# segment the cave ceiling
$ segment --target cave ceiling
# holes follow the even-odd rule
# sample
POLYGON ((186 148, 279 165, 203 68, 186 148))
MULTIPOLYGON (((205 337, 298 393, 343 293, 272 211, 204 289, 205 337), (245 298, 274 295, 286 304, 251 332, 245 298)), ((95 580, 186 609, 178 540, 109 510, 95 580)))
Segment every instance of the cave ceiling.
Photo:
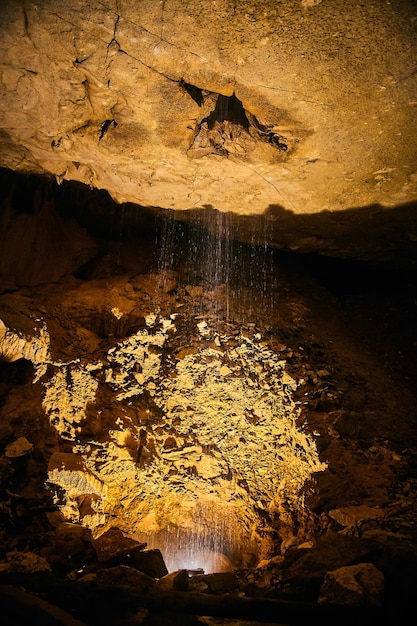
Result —
POLYGON ((77 181, 108 192, 116 202, 181 212, 181 218, 220 212, 228 214, 240 238, 253 242, 266 237, 272 245, 302 250, 359 255, 358 249, 387 249, 386 233, 406 246, 416 245, 415 203, 417 199, 417 49, 416 44, 417 10, 414 0, 379 1, 333 0, 188 0, 98 0, 65 2, 61 0, 5 0, 0 8, 1 90, 0 167, 22 172, 48 174, 60 181, 77 181))

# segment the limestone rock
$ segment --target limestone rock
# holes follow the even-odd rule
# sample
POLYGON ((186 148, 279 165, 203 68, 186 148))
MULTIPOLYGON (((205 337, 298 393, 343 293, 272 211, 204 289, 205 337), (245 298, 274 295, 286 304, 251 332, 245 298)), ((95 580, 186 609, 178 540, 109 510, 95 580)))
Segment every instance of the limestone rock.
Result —
POLYGON ((33 444, 28 441, 25 437, 20 437, 13 442, 7 445, 5 451, 5 456, 9 458, 18 458, 29 454, 34 450, 33 444))
POLYGON ((174 572, 169 573, 159 579, 157 583, 158 589, 165 590, 170 590, 187 591, 189 586, 189 576, 187 570, 179 570, 174 572))
POLYGON ((90 530, 80 525, 66 522, 62 522, 55 528, 56 540, 56 549, 58 562, 71 568, 82 566, 94 562, 97 558, 92 545, 92 535, 90 530))
POLYGON ((0 572, 21 573, 25 573, 46 572, 51 571, 51 567, 46 559, 32 552, 24 552, 15 551, 6 553, 6 562, 0 564, 0 572))
POLYGON ((232 593, 236 591, 239 586, 239 582, 237 576, 232 572, 220 572, 218 573, 214 573, 208 574, 204 576, 204 580, 208 588, 211 593, 232 593))
POLYGON ((360 564, 343 567, 326 573, 318 600, 319 603, 327 603, 349 605, 380 605, 382 600, 382 594, 384 587, 384 575, 371 563, 362 563, 360 564))
POLYGON ((303 550, 298 554, 294 551, 288 551, 286 558, 288 566, 279 563, 276 569, 282 572, 278 577, 295 588, 299 585, 303 586, 307 592, 312 594, 312 599, 316 596, 327 572, 342 567, 350 565, 358 561, 365 561, 372 552, 370 544, 355 537, 332 532, 327 532, 317 540, 312 548, 303 550))
POLYGON ((54 453, 50 458, 48 466, 48 481, 59 486, 66 490, 71 498, 79 496, 83 494, 94 493, 101 496, 105 495, 107 487, 86 468, 82 459, 79 455, 68 453, 54 453))
POLYGON ((146 547, 146 543, 141 543, 125 535, 120 529, 113 527, 102 534, 93 541, 93 545, 98 557, 99 562, 106 562, 129 554, 132 550, 137 549, 141 550, 146 547))
POLYGON ((53 453, 50 458, 48 464, 48 482, 52 485, 59 487, 61 491, 57 492, 55 497, 61 514, 66 521, 78 523, 82 520, 84 525, 93 528, 97 525, 104 522, 102 501, 107 492, 106 485, 100 480, 86 467, 82 457, 78 454, 66 453, 53 453), (88 496, 92 496, 87 503, 85 499, 88 496))
MULTIPOLYGON (((7 327, 3 321, 0 327, 0 355, 8 362, 14 362, 23 359, 32 362, 35 369, 34 383, 43 375, 46 370, 46 363, 50 361, 50 336, 43 324, 40 328, 38 323, 34 324, 32 320, 29 331, 27 335, 20 332, 16 332, 11 328, 7 327)), ((17 315, 15 320, 18 324, 21 320, 21 316, 17 315)))
POLYGON ((338 522, 341 526, 348 527, 353 526, 357 523, 363 520, 372 519, 383 517, 387 512, 381 509, 364 505, 344 507, 329 511, 329 516, 338 522))
MULTIPOLYGON (((182 210, 215 207, 223 211, 264 217, 273 230, 275 219, 288 218, 286 232, 292 239, 289 223, 294 215, 330 210, 335 212, 378 204, 385 208, 417 199, 417 187, 414 139, 416 135, 414 51, 414 6, 412 0, 392 5, 374 0, 363 3, 329 1, 306 2, 253 0, 240 4, 196 0, 162 3, 126 1, 119 6, 98 2, 46 0, 40 4, 6 2, 2 8, 1 37, 2 76, 0 165, 11 169, 52 174, 58 180, 76 180, 110 192, 117 201, 182 210)), ((309 231, 292 244, 306 248, 332 245, 324 227, 309 231)))
POLYGON ((93 529, 102 526, 105 522, 105 515, 103 511, 103 502, 101 497, 96 494, 83 494, 76 498, 79 512, 80 521, 83 525, 85 527, 93 529))
POLYGON ((156 583, 152 578, 134 568, 124 565, 119 565, 121 566, 112 567, 97 571, 96 579, 97 583, 107 585, 113 585, 127 587, 138 593, 144 593, 152 589, 156 583))
POLYGON ((131 566, 153 578, 161 578, 167 575, 168 571, 162 554, 159 549, 141 550, 137 549, 132 551, 129 559, 131 566))
POLYGON ((74 524, 66 522, 63 522, 56 527, 55 532, 57 539, 65 542, 74 540, 84 542, 91 543, 92 539, 92 534, 90 530, 78 524, 74 524))

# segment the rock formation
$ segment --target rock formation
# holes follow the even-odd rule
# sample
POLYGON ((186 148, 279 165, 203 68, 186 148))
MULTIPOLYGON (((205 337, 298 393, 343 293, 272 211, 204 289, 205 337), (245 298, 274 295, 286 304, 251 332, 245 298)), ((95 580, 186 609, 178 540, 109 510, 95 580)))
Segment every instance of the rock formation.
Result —
MULTIPOLYGON (((115 200, 150 207, 198 211, 211 207, 220 212, 260 217, 251 230, 254 240, 262 242, 266 228, 270 242, 310 250, 350 248, 349 235, 361 236, 361 214, 376 242, 375 224, 392 219, 402 239, 416 236, 415 230, 403 230, 391 210, 417 200, 416 143, 415 5, 412 0, 393 3, 322 2, 318 0, 233 2, 229 0, 188 1, 185 7, 183 0, 144 1, 70 2, 46 0, 37 3, 5 1, 0 9, 2 74, 0 165, 14 170, 52 174, 58 180, 75 180, 109 192, 115 200), (316 215, 326 211, 337 212, 337 220, 305 222, 293 218, 301 214, 316 215)), ((365 237, 355 251, 370 247, 365 237)))
POLYGON ((10 623, 24 623, 29 613, 34 623, 201 626, 228 618, 328 624, 401 623, 414 598, 417 575, 416 520, 417 487, 415 274, 417 230, 415 2, 249 1, 112 0, 85 2, 7 0, 1 5, 0 240, 0 599, 11 612, 10 623))

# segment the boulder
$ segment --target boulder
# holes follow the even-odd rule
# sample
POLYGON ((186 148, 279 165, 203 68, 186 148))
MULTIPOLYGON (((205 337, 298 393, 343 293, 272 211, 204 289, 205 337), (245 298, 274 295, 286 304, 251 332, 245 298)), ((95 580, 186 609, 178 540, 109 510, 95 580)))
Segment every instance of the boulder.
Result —
POLYGON ((138 593, 146 593, 154 587, 156 583, 152 578, 134 568, 124 565, 108 568, 98 571, 96 577, 96 582, 100 584, 127 587, 138 593))
POLYGON ((32 552, 26 552, 13 551, 6 553, 7 562, 0 563, 0 571, 3 572, 23 574, 51 571, 51 567, 46 559, 32 552))
POLYGON ((373 551, 371 544, 358 538, 333 532, 328 532, 318 539, 311 549, 302 550, 299 555, 295 550, 289 550, 283 563, 278 565, 276 574, 277 586, 283 589, 289 589, 291 594, 297 595, 301 592, 304 599, 316 600, 325 576, 327 572, 346 566, 369 560, 373 551))
POLYGON ((343 567, 337 569, 326 573, 318 600, 319 603, 325 603, 349 605, 381 605, 382 595, 384 587, 384 575, 371 563, 360 563, 360 564, 343 567))
POLYGON ((113 527, 105 532, 93 541, 93 546, 97 554, 98 560, 103 563, 124 557, 134 550, 141 550, 146 547, 146 543, 141 543, 125 535, 120 529, 113 527))
POLYGON ((189 587, 189 576, 187 570, 180 570, 169 573, 158 580, 157 585, 160 590, 169 591, 175 590, 180 591, 187 591, 189 587))
POLYGON ((96 554, 92 546, 92 536, 90 530, 80 525, 67 522, 63 522, 57 526, 55 531, 56 537, 56 550, 59 557, 57 564, 65 565, 66 563, 71 568, 85 565, 93 562, 97 559, 96 554))
POLYGON ((158 549, 145 550, 138 548, 130 552, 129 564, 133 567, 153 578, 161 578, 167 575, 168 571, 161 551, 158 549))
POLYGON ((7 445, 5 449, 5 453, 6 457, 13 459, 14 458, 19 458, 27 455, 31 453, 34 448, 33 444, 28 441, 25 437, 19 437, 19 438, 7 445))

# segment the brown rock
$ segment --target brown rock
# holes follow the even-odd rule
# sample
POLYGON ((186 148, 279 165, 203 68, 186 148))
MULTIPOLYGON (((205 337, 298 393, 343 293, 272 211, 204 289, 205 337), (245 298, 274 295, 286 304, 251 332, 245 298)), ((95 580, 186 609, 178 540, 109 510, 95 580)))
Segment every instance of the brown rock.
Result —
POLYGON ((93 541, 93 546, 97 554, 99 562, 105 562, 122 557, 130 553, 134 550, 143 550, 147 543, 141 543, 126 536, 122 531, 114 527, 104 533, 93 541))
POLYGON ((204 579, 207 584, 209 590, 213 593, 229 593, 238 589, 239 585, 239 581, 236 575, 232 572, 223 572, 221 573, 214 573, 205 575, 204 579))
POLYGON ((6 446, 5 453, 6 457, 11 458, 18 458, 26 455, 32 452, 34 448, 32 443, 31 443, 24 437, 20 437, 14 441, 6 446))
POLYGON ((55 531, 57 539, 63 541, 71 541, 75 540, 84 542, 91 543, 92 539, 92 535, 90 530, 80 525, 67 522, 63 522, 56 527, 55 531))
POLYGON ((341 507, 342 508, 334 509, 329 511, 329 516, 336 521, 342 526, 346 527, 353 526, 358 522, 368 519, 374 519, 386 515, 386 511, 379 508, 362 505, 357 506, 341 507))
POLYGON ((189 576, 187 570, 177 570, 179 571, 172 572, 164 576, 158 580, 157 585, 159 589, 164 590, 168 590, 187 591, 189 586, 189 576))
POLYGON ((159 549, 145 550, 138 548, 130 552, 129 564, 133 567, 153 578, 161 578, 167 575, 168 571, 161 552, 159 549))
POLYGON ((20 573, 24 574, 40 572, 46 572, 51 570, 50 565, 46 559, 32 552, 24 552, 15 551, 6 553, 7 562, 0 564, 0 571, 15 573, 20 573))
POLYGON ((380 605, 384 586, 384 576, 372 563, 362 563, 360 564, 343 567, 326 573, 318 600, 319 603, 327 603, 345 605, 380 605))
POLYGON ((365 541, 350 536, 332 532, 328 532, 318 539, 312 548, 302 551, 300 555, 290 549, 285 559, 291 563, 286 568, 285 563, 278 566, 280 580, 296 593, 302 592, 305 599, 315 600, 325 575, 329 571, 361 561, 366 561, 372 552, 370 545, 365 541), (292 558, 296 559, 291 564, 292 558))
POLYGON ((61 487, 67 491, 70 497, 77 497, 83 494, 94 493, 102 497, 106 492, 106 486, 100 481, 86 468, 82 458, 80 455, 68 453, 55 453, 50 456, 48 467, 48 481, 61 487))
POLYGON ((134 568, 124 565, 104 569, 97 572, 96 579, 97 583, 107 585, 114 585, 127 587, 138 593, 145 593, 154 587, 156 583, 152 578, 134 568))
POLYGON ((91 531, 81 525, 63 522, 56 529, 56 548, 57 552, 60 557, 60 562, 65 563, 68 559, 68 566, 75 567, 96 561, 96 554, 92 546, 92 538, 91 531))

